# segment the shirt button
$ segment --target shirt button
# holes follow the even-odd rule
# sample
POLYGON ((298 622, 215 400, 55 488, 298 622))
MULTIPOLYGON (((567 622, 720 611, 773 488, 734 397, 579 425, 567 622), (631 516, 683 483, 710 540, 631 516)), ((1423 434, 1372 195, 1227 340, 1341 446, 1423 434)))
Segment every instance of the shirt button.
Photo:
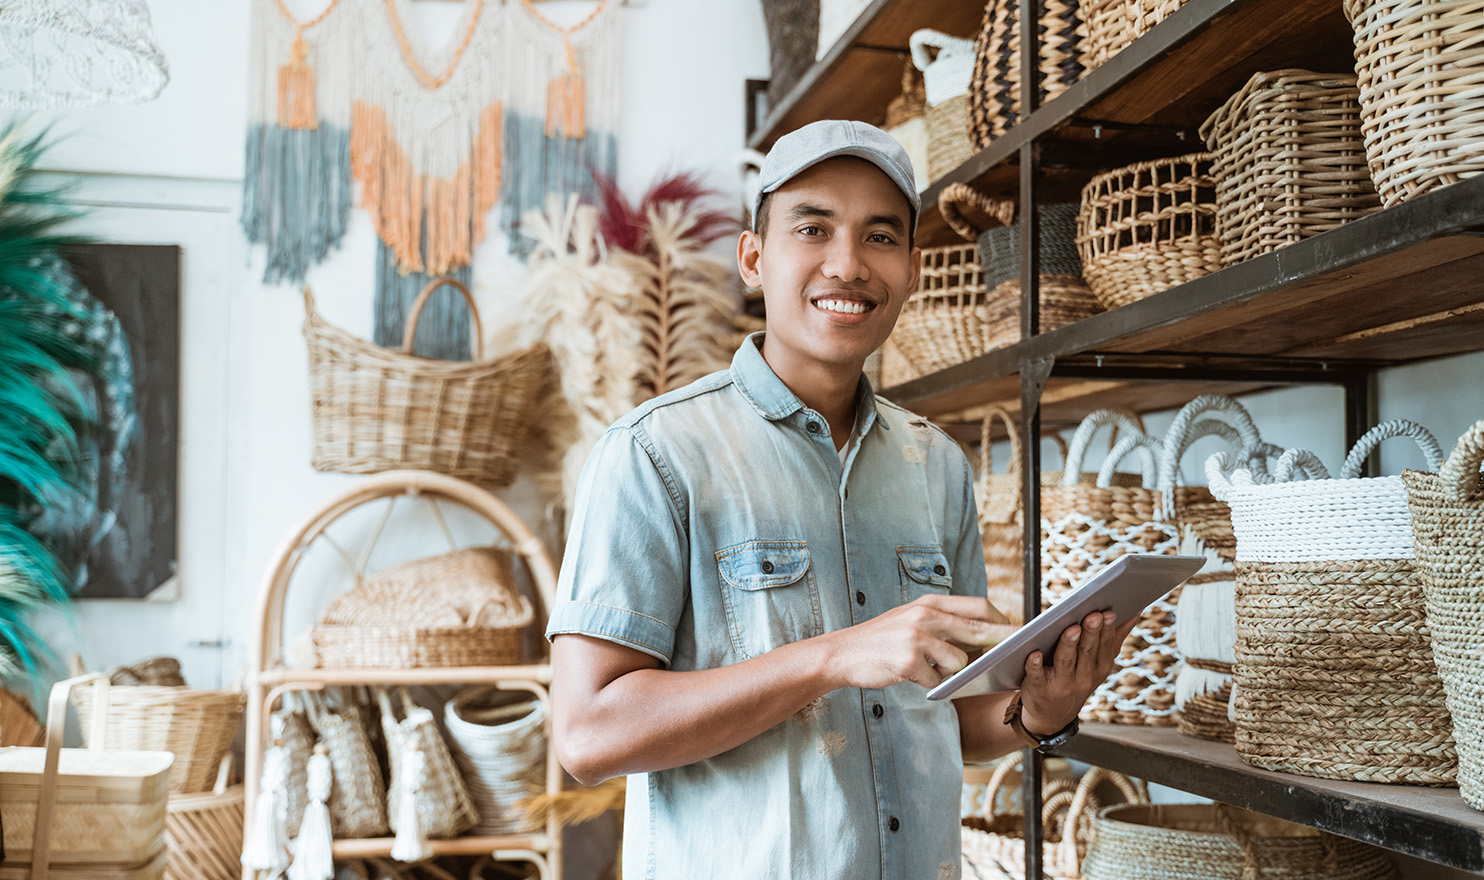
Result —
POLYGON ((765 559, 761 563, 761 569, 764 574, 771 574, 774 570, 774 565, 770 561, 765 559))
POLYGON ((936 564, 933 569, 934 573, 941 576, 946 574, 946 568, 940 564, 936 564))
POLYGON ((857 591, 855 598, 858 605, 864 606, 866 599, 865 594, 861 591, 857 591))
POLYGON ((894 816, 889 818, 888 826, 891 832, 895 833, 900 829, 900 821, 894 816))
POLYGON ((881 718, 885 711, 879 702, 873 704, 872 713, 876 718, 881 718))
POLYGON ((816 421, 810 420, 812 421, 807 422, 806 427, 809 432, 813 434, 819 434, 821 429, 820 424, 816 421))

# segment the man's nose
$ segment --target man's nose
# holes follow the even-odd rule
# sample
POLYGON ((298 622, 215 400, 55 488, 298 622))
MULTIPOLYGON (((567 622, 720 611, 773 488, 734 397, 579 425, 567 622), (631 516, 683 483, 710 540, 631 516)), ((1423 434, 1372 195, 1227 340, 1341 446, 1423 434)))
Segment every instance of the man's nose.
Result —
POLYGON ((828 277, 848 282, 865 280, 869 279, 869 270, 863 258, 862 246, 860 242, 849 236, 838 236, 830 245, 823 268, 824 274, 828 277))

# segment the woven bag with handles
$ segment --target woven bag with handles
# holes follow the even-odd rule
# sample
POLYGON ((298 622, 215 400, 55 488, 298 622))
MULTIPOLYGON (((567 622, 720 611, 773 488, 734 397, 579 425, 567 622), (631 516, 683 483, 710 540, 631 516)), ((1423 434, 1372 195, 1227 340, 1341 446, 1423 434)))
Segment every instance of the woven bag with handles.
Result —
POLYGON ((1484 478, 1479 471, 1484 458, 1484 420, 1463 433, 1437 475, 1409 470, 1402 473, 1414 526, 1415 555, 1426 600, 1426 612, 1433 654, 1444 685, 1459 756, 1459 782, 1463 799, 1476 809, 1484 810, 1484 689, 1479 686, 1484 680, 1484 478))
POLYGON ((376 696, 381 712, 381 722, 387 746, 389 777, 393 782, 388 793, 388 811, 393 831, 402 830, 397 827, 401 799, 412 795, 397 782, 402 779, 401 764, 410 748, 420 751, 424 757, 426 769, 416 796, 419 829, 428 838, 452 838, 475 826, 480 818, 474 803, 431 711, 414 703, 405 688, 395 689, 402 709, 399 717, 386 688, 376 688, 376 696))
POLYGON ((320 743, 326 746, 332 769, 332 785, 328 805, 333 833, 337 837, 362 838, 383 836, 389 831, 386 792, 381 769, 371 742, 364 712, 360 706, 349 702, 337 708, 331 708, 323 694, 305 692, 300 698, 320 743))

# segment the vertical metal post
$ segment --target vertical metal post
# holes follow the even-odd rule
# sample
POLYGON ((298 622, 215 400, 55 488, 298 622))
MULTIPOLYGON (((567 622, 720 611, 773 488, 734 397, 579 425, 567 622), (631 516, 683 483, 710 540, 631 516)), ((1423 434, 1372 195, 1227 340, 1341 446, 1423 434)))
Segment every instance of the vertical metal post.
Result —
MULTIPOLYGON (((1040 397, 1051 368, 1050 362, 1034 363, 1023 357, 1020 365, 1021 393, 1021 469, 1023 484, 1023 558, 1025 617, 1027 621, 1040 612, 1040 397)), ((1039 233, 1037 145, 1033 139, 1021 147, 1018 215, 1020 224, 1021 338, 1026 342, 1039 333, 1039 233)), ((1029 880, 1043 879, 1042 776, 1043 767, 1040 753, 1027 749, 1022 756, 1022 801, 1024 817, 1025 877, 1029 880)), ((1021 108, 1017 124, 1024 124, 1039 106, 1039 26, 1042 5, 1038 0, 1018 0, 1021 108)))
MULTIPOLYGON (((1363 369, 1349 372, 1343 383, 1345 416, 1345 447, 1347 452, 1379 419, 1375 370, 1363 369)), ((1374 450, 1366 461, 1363 476, 1380 476, 1379 450, 1374 450)))

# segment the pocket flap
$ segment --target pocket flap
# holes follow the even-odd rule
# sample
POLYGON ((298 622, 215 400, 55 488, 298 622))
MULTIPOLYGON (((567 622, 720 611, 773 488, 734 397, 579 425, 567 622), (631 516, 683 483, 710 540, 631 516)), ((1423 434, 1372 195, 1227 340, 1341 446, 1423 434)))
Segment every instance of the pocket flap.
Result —
POLYGON ((904 572, 914 581, 947 589, 952 587, 952 576, 947 557, 938 546, 907 546, 897 548, 898 557, 904 572))
POLYGON ((804 542, 784 541, 753 541, 720 550, 716 555, 721 574, 728 583, 745 590, 759 590, 782 586, 796 582, 807 572, 809 561, 807 547, 804 542))

